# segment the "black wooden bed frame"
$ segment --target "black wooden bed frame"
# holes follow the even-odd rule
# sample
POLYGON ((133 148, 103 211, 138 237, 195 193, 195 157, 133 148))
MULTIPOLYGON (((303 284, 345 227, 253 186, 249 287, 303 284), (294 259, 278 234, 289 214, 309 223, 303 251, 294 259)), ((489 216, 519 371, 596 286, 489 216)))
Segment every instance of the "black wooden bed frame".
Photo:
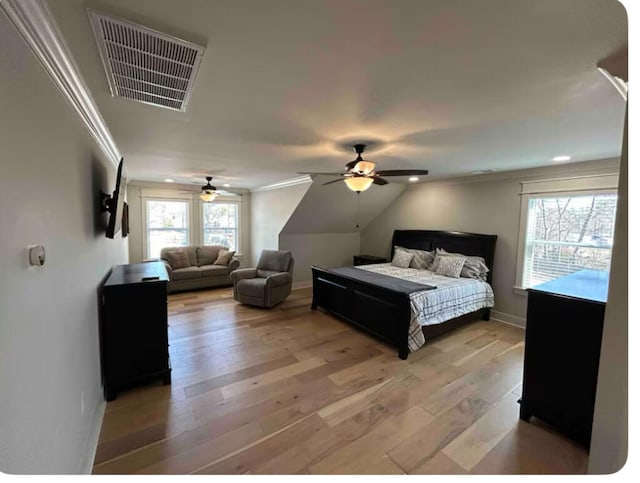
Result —
MULTIPOLYGON (((355 325, 397 347, 400 359, 406 359, 409 353, 408 338, 411 314, 409 295, 404 293, 347 277, 316 266, 312 266, 313 290, 312 309, 322 308, 333 315, 355 325)), ((487 282, 491 285, 495 248, 497 236, 462 232, 421 230, 394 230, 391 248, 391 260, 394 253, 394 246, 399 246, 430 251, 440 248, 453 253, 460 253, 470 256, 481 256, 490 270, 487 276, 487 282)), ((489 319, 490 308, 485 308, 471 314, 449 320, 442 323, 423 327, 423 331, 427 340, 480 317, 485 320, 489 319)))

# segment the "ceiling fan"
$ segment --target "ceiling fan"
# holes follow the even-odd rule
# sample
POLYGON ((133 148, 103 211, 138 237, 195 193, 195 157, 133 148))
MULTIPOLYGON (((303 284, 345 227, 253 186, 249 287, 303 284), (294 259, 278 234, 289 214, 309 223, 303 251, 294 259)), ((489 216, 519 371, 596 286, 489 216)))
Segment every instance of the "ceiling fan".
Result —
MULTIPOLYGON (((200 199, 205 202, 210 202, 216 199, 217 196, 222 195, 237 196, 237 194, 222 190, 217 189, 216 187, 211 184, 213 177, 209 176, 205 177, 207 183, 201 187, 199 195, 200 199)), ((194 192, 190 190, 181 190, 182 192, 189 193, 193 194, 194 192)))
POLYGON ((199 196, 202 201, 209 202, 213 201, 219 194, 215 186, 211 185, 212 177, 207 175, 205 178, 207 183, 201 187, 201 192, 199 196))
POLYGON ((357 158, 345 165, 345 171, 336 173, 302 172, 298 174, 321 175, 331 175, 340 176, 340 178, 322 184, 326 185, 344 180, 349 189, 358 193, 367 189, 373 184, 384 185, 390 183, 381 176, 414 176, 427 175, 429 170, 389 170, 375 171, 375 163, 362 158, 362 154, 366 148, 366 144, 355 144, 353 149, 357 154, 357 158))

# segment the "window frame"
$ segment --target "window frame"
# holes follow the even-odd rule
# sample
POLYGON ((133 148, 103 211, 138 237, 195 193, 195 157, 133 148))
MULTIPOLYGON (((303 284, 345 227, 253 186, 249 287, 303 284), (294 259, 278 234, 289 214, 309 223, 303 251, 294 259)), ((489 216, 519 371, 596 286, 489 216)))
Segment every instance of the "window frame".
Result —
POLYGON ((528 212, 529 200, 533 198, 561 196, 579 196, 599 194, 618 194, 619 174, 610 172, 606 173, 551 179, 544 179, 521 181, 521 189, 520 193, 521 201, 518 237, 515 282, 513 289, 514 293, 521 295, 527 295, 527 289, 523 287, 525 244, 528 219, 528 212))
MULTIPOLYGON (((149 260, 149 240, 148 211, 148 202, 152 202, 156 201, 163 202, 175 202, 186 203, 187 209, 187 214, 186 218, 187 222, 186 232, 187 236, 187 246, 191 245, 193 237, 192 234, 193 228, 192 211, 192 199, 188 197, 168 197, 155 196, 151 197, 143 197, 143 207, 142 214, 144 227, 142 236, 143 254, 143 260, 149 260)), ((159 254, 157 258, 153 259, 159 259, 159 254)))
POLYGON ((242 241, 242 206, 240 201, 216 198, 215 201, 207 202, 200 200, 199 207, 199 218, 198 222, 199 228, 199 237, 201 246, 205 244, 205 237, 204 208, 206 204, 231 204, 236 205, 236 211, 237 215, 236 224, 236 245, 235 249, 237 257, 242 255, 241 249, 242 241))

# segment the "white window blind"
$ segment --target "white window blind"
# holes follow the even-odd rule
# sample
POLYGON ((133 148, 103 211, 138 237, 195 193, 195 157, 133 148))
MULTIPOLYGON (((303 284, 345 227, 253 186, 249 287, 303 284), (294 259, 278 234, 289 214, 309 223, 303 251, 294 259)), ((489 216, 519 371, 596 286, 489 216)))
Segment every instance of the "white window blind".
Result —
POLYGON ((146 200, 146 204, 147 258, 159 258, 161 248, 173 246, 187 246, 189 243, 189 201, 146 200))
POLYGON ((617 195, 613 193, 600 193, 558 195, 548 194, 532 195, 528 200, 522 286, 526 288, 585 269, 608 271, 610 266, 611 250, 613 242, 617 195))
POLYGON ((225 246, 234 251, 238 251, 238 236, 239 216, 238 203, 211 202, 209 203, 203 203, 203 240, 205 245, 218 245, 225 246))

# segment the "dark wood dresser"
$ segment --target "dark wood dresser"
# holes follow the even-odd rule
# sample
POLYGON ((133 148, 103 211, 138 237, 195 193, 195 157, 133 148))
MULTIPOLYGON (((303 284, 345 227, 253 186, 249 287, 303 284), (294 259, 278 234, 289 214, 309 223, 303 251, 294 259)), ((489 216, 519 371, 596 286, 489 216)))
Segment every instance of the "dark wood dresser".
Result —
POLYGON ((117 393, 123 389, 160 377, 166 385, 171 382, 171 372, 168 347, 167 308, 167 286, 169 279, 163 262, 148 262, 136 264, 115 266, 102 288, 100 331, 101 363, 105 397, 108 402, 116 398, 117 393))
POLYGON ((552 424, 559 430, 588 447, 590 444, 604 316, 608 287, 608 273, 590 270, 583 270, 528 289, 528 300, 525 343, 524 368, 520 418, 527 421, 534 415, 552 424))

